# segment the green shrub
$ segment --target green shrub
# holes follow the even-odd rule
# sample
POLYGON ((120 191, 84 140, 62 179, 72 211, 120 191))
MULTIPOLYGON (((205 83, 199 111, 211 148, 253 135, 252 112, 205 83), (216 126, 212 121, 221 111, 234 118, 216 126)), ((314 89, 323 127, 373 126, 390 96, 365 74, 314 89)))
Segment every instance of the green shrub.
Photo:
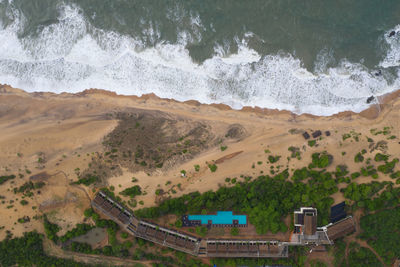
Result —
POLYGON ((332 162, 333 160, 333 156, 325 152, 323 153, 313 153, 312 156, 312 163, 310 167, 313 168, 313 167, 324 168, 328 167, 332 162))
POLYGON ((11 175, 7 176, 0 176, 0 185, 4 183, 9 180, 15 179, 16 176, 14 175, 11 175))
POLYGON ((142 195, 141 188, 139 185, 135 185, 135 186, 127 188, 121 192, 120 193, 121 195, 128 196, 131 198, 133 198, 138 195, 142 195))
POLYGON ((67 232, 66 234, 60 237, 61 242, 65 242, 75 237, 80 236, 85 234, 89 231, 95 227, 87 224, 77 224, 76 227, 68 231, 67 232))
POLYGON ((227 148, 227 146, 222 146, 220 147, 221 151, 225 151, 227 148))
POLYGON ((20 204, 24 206, 28 204, 28 201, 27 201, 23 199, 23 200, 20 201, 20 204))
POLYGON ((358 152, 354 158, 354 161, 357 163, 363 162, 364 160, 364 156, 362 156, 362 155, 359 151, 359 154, 358 152))
POLYGON ((316 144, 316 140, 309 140, 308 143, 309 146, 312 147, 316 144))
POLYGON ((344 141, 352 136, 348 133, 342 135, 342 140, 344 141))
POLYGON ((399 178, 400 178, 400 171, 397 171, 393 173, 390 175, 390 178, 394 179, 399 178))
POLYGON ((376 157, 374 158, 376 162, 385 161, 387 161, 389 157, 388 155, 380 154, 382 153, 378 153, 374 156, 376 157))
POLYGON ((198 164, 194 165, 194 168, 196 172, 199 172, 200 168, 200 165, 196 165, 198 164))
POLYGON ((348 169, 347 171, 347 166, 345 165, 340 165, 336 167, 335 177, 337 178, 342 177, 343 177, 349 173, 348 169))
POLYGON ((356 173, 352 173, 351 176, 352 179, 355 179, 361 176, 362 175, 358 172, 354 172, 356 173))
POLYGON ((211 172, 215 172, 217 169, 217 165, 215 164, 208 164, 208 166, 211 172))
POLYGON ((87 186, 88 186, 98 181, 99 180, 98 176, 91 174, 86 174, 83 178, 79 178, 78 181, 77 181, 72 184, 83 184, 87 186))
POLYGON ((155 193, 158 197, 163 191, 162 189, 156 189, 155 193))
POLYGON ((91 208, 89 208, 84 211, 84 216, 88 218, 93 217, 91 216, 95 213, 93 209, 91 208))
POLYGON ((378 166, 378 171, 383 172, 381 173, 387 174, 393 172, 393 170, 395 166, 395 165, 398 161, 398 159, 394 159, 390 162, 387 162, 386 164, 378 166))
POLYGON ((280 156, 274 156, 270 155, 269 157, 268 155, 268 159, 271 164, 275 163, 282 157, 280 156))

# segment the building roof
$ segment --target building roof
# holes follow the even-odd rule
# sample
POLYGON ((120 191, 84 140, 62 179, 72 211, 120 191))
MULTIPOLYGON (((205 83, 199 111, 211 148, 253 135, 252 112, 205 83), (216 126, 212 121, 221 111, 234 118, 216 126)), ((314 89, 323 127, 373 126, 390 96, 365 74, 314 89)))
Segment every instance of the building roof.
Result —
POLYGON ((302 213, 295 213, 295 217, 294 224, 304 225, 304 214, 302 213))
POLYGON ((304 218, 304 234, 307 235, 314 235, 316 231, 317 219, 318 218, 314 215, 312 215, 306 214, 304 218))
POLYGON ((355 223, 353 217, 347 217, 347 218, 328 227, 327 230, 328 239, 333 240, 344 236, 355 231, 355 223))
POLYGON ((344 201, 336 205, 331 207, 330 216, 330 221, 331 223, 335 223, 345 218, 346 216, 345 206, 345 202, 344 201))
POLYGON ((104 197, 103 197, 99 194, 97 194, 94 199, 94 202, 99 205, 100 205, 105 201, 104 197))

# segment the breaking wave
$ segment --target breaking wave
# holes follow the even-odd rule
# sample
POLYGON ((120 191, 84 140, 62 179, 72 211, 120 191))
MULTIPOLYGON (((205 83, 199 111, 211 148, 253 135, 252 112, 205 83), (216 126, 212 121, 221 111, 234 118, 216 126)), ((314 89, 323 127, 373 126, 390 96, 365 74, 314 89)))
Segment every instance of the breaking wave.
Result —
MULTIPOLYGON (((260 55, 247 44, 254 36, 249 31, 242 39, 236 38, 238 49, 236 53, 230 53, 229 44, 215 44, 213 56, 201 63, 195 63, 190 56, 186 44, 200 41, 203 28, 199 15, 191 14, 192 32, 182 31, 177 37, 178 43, 159 42, 150 47, 146 47, 143 42, 121 34, 96 28, 87 21, 76 5, 62 5, 58 22, 41 28, 37 34, 23 37, 19 35, 25 24, 23 16, 15 10, 10 11, 14 22, 0 27, 0 82, 31 91, 76 92, 89 88, 101 88, 114 91, 120 94, 135 95, 154 93, 161 97, 183 100, 194 99, 204 103, 225 103, 237 109, 245 105, 291 110, 296 113, 310 113, 318 115, 329 115, 345 110, 360 111, 367 108, 366 98, 372 95, 380 95, 400 88, 397 69, 394 73, 386 70, 400 65, 400 36, 389 39, 386 33, 384 39, 388 47, 385 57, 380 64, 381 72, 378 76, 375 70, 371 70, 359 63, 353 63, 344 59, 337 63, 335 67, 327 67, 332 60, 331 51, 322 50, 316 59, 314 72, 307 70, 299 59, 289 53, 280 53, 272 55, 260 55)), ((161 35, 156 25, 151 25, 144 33, 151 39, 159 39, 161 35)))

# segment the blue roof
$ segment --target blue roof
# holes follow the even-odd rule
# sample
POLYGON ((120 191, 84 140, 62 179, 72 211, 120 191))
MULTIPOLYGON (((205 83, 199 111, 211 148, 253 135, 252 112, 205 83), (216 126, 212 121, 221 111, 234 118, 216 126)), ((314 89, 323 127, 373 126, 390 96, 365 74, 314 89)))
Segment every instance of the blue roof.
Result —
POLYGON ((246 225, 247 223, 247 216, 245 215, 233 215, 232 211, 218 211, 216 215, 189 215, 188 218, 190 220, 201 221, 201 224, 208 224, 208 221, 212 221, 212 224, 216 225, 223 224, 233 224, 233 220, 237 220, 239 225, 246 225))
POLYGON ((331 207, 330 222, 333 223, 334 223, 341 220, 341 219, 345 218, 347 214, 346 215, 345 207, 345 203, 344 201, 336 205, 331 207))

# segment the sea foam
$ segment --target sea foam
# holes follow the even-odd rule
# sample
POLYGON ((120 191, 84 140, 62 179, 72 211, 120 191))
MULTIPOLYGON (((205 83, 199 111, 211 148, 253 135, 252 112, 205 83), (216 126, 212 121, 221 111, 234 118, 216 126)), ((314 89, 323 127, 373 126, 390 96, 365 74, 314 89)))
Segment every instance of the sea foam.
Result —
MULTIPOLYGON (((18 33, 24 25, 24 18, 14 10, 14 23, 0 29, 0 77, 0 82, 31 91, 76 92, 89 88, 102 88, 126 95, 152 93, 162 97, 184 100, 195 99, 204 103, 224 103, 238 109, 245 105, 292 110, 297 113, 310 113, 318 115, 328 115, 345 110, 360 111, 367 108, 366 97, 383 94, 399 88, 399 81, 396 76, 389 83, 383 75, 378 76, 361 64, 350 62, 344 59, 337 63, 335 67, 327 67, 332 59, 328 51, 321 51, 313 72, 308 71, 299 59, 288 53, 261 56, 247 44, 249 39, 253 38, 253 33, 247 33, 242 38, 236 37, 237 53, 229 53, 229 44, 215 44, 215 55, 200 64, 193 62, 186 47, 187 43, 201 41, 201 33, 205 29, 198 14, 190 14, 193 32, 181 31, 175 44, 159 41, 160 35, 157 25, 150 24, 145 33, 155 45, 147 48, 140 40, 113 32, 96 28, 89 23, 76 6, 66 5, 60 7, 60 15, 58 23, 44 27, 37 35, 19 38, 18 33)), ((386 58, 381 64, 382 68, 397 66, 400 56, 400 48, 397 41, 387 40, 389 47, 386 58)), ((171 19, 178 19, 183 16, 177 11, 171 14, 171 19)))

